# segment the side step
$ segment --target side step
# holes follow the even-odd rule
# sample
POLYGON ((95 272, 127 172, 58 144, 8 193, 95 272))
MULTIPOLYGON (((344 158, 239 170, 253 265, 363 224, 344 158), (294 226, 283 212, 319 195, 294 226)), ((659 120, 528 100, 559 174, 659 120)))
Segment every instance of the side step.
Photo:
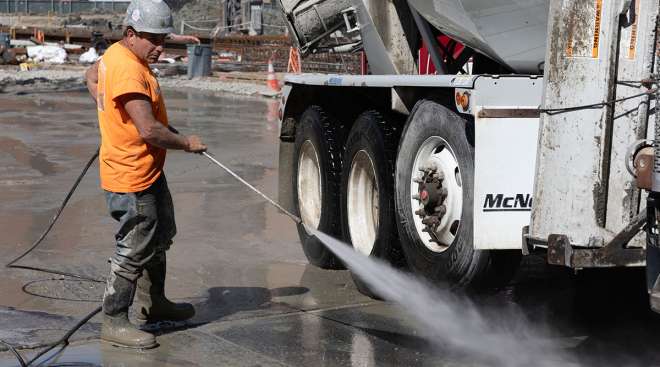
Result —
POLYGON ((632 222, 620 232, 607 244, 601 247, 581 247, 571 245, 568 236, 560 234, 551 234, 548 239, 547 263, 554 265, 558 265, 578 269, 584 268, 628 266, 644 266, 646 261, 646 249, 637 247, 633 248, 627 247, 628 242, 639 233, 646 222, 646 214, 644 209, 640 214, 634 218, 632 222))

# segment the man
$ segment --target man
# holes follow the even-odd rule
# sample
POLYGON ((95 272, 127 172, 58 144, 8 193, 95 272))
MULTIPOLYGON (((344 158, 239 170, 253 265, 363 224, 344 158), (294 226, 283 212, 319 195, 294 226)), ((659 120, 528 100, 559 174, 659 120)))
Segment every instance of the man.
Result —
POLYGON ((128 321, 128 310, 135 295, 139 322, 155 322, 163 320, 181 321, 194 316, 194 307, 188 303, 175 304, 164 296, 166 253, 176 232, 172 202, 163 171, 166 149, 176 149, 197 153, 205 152, 206 147, 197 136, 178 135, 168 129, 168 119, 158 82, 148 65, 157 61, 162 52, 165 37, 173 32, 171 10, 162 0, 133 0, 128 8, 124 24, 124 39, 110 46, 100 61, 86 72, 88 87, 97 103, 101 141, 99 161, 101 184, 106 193, 106 199, 111 216, 120 223, 115 238, 116 246, 114 255, 110 259, 110 273, 104 294, 101 339, 118 346, 146 349, 158 346, 154 336, 135 327, 128 321))

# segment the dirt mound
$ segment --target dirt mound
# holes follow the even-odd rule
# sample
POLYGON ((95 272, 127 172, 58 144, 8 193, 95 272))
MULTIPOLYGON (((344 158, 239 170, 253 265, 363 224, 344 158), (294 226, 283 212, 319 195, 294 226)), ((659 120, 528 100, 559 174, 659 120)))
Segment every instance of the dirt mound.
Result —
POLYGON ((217 0, 168 0, 168 3, 174 11, 174 25, 177 32, 181 29, 181 21, 192 22, 194 26, 206 29, 214 27, 221 15, 221 9, 225 1, 217 0), (215 20, 215 22, 208 22, 196 23, 204 20, 215 20))
MULTIPOLYGON (((166 0, 167 2, 174 11, 174 24, 177 31, 181 30, 181 22, 184 21, 188 24, 198 28, 197 33, 204 33, 216 26, 225 13, 222 8, 226 5, 226 0, 166 0)), ((284 33, 285 29, 284 17, 277 2, 271 0, 271 3, 262 3, 262 21, 264 34, 279 34, 284 33)), ((248 22, 239 18, 237 22, 248 22)), ((187 34, 193 29, 187 28, 187 34)))

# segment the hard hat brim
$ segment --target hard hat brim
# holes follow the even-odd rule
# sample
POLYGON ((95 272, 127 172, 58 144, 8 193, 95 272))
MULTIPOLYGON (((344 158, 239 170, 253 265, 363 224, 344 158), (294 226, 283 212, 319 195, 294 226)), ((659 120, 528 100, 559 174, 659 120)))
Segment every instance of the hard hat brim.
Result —
POLYGON ((154 28, 142 27, 138 28, 132 25, 129 25, 133 28, 138 32, 143 32, 155 34, 171 34, 175 32, 175 31, 173 27, 160 28, 154 28))

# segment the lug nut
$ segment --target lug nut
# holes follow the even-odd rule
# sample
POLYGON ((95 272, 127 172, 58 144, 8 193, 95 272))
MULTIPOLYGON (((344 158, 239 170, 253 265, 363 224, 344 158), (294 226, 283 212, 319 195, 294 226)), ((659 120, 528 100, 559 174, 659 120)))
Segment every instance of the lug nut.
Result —
POLYGON ((432 226, 437 227, 437 226, 439 223, 439 221, 437 217, 435 216, 428 216, 422 220, 422 222, 423 224, 432 226))

